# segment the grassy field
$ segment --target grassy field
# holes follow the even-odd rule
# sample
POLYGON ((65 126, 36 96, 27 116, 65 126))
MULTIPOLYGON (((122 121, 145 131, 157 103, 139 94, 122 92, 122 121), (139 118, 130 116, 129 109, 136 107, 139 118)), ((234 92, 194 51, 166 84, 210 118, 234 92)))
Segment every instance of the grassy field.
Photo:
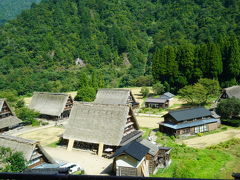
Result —
POLYGON ((187 178, 207 178, 212 179, 216 178, 227 179, 232 179, 231 174, 234 172, 239 172, 240 166, 240 139, 234 139, 221 143, 218 145, 213 146, 203 149, 197 149, 190 147, 185 146, 187 145, 180 145, 175 143, 175 138, 166 136, 159 132, 157 134, 158 137, 157 142, 166 145, 164 146, 172 147, 171 156, 172 162, 170 166, 166 169, 161 169, 152 177, 164 177, 187 178))

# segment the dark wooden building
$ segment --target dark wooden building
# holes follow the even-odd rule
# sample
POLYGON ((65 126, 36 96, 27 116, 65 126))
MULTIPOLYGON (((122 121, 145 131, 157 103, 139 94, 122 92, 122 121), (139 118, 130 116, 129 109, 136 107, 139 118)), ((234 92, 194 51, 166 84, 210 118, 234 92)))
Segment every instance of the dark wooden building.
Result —
POLYGON ((160 147, 157 145, 147 140, 143 139, 142 140, 138 140, 130 143, 118 149, 117 150, 113 156, 114 158, 113 165, 113 169, 117 176, 144 176, 146 177, 150 175, 148 174, 152 174, 156 173, 159 168, 163 168, 167 167, 170 163, 170 154, 171 148, 165 147, 160 147))
POLYGON ((8 104, 5 99, 0 99, 0 133, 7 131, 10 129, 11 129, 19 125, 22 121, 15 116, 15 115, 8 104))
POLYGON ((149 150, 145 157, 148 165, 149 173, 151 174, 155 174, 159 168, 166 168, 171 162, 170 158, 170 154, 171 148, 167 147, 160 147, 156 144, 154 144, 151 142, 145 139, 142 140, 138 142, 140 143, 146 147, 150 148, 149 149, 149 150))
POLYGON ((50 163, 54 164, 57 162, 51 158, 44 150, 41 146, 39 142, 22 138, 13 136, 1 135, 0 136, 0 146, 3 147, 9 148, 15 152, 22 152, 24 157, 27 162, 28 167, 31 168, 41 165, 45 163, 50 163))
POLYGON ((113 156, 114 157, 113 164, 113 170, 116 174, 116 176, 141 176, 148 177, 149 175, 147 162, 145 157, 149 151, 149 148, 143 145, 138 142, 134 141, 134 142, 128 144, 118 149, 113 156))
POLYGON ((139 105, 139 104, 135 99, 131 91, 127 89, 99 89, 97 93, 96 98, 94 102, 98 104, 116 104, 127 105, 131 105, 133 109, 137 108, 139 105))
POLYGON ((63 93, 57 93, 39 92, 35 92, 33 96, 29 107, 37 112, 38 112, 42 115, 40 116, 49 119, 56 119, 54 120, 65 118, 65 117, 69 117, 73 104, 73 100, 71 96, 67 94, 63 93))
POLYGON ((216 114, 202 107, 196 107, 198 108, 185 109, 181 110, 171 111, 167 114, 163 116, 164 118, 164 122, 160 123, 159 124, 159 130, 170 135, 181 135, 192 134, 201 133, 217 129, 220 125, 220 120, 221 119, 217 118, 216 114))
POLYGON ((150 97, 146 99, 145 103, 145 107, 156 108, 166 108, 170 107, 173 103, 173 97, 176 96, 168 92, 167 92, 165 93, 159 97, 150 97))

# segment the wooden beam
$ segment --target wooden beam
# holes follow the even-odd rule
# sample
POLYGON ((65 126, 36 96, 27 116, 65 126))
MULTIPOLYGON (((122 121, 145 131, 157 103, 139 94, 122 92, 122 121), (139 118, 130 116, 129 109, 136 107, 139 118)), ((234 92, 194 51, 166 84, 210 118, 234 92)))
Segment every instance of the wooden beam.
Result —
POLYGON ((99 143, 98 152, 98 156, 100 156, 101 157, 103 153, 103 149, 104 145, 103 143, 99 143))
POLYGON ((67 151, 72 151, 72 150, 74 143, 74 139, 69 139, 68 146, 67 147, 67 151))

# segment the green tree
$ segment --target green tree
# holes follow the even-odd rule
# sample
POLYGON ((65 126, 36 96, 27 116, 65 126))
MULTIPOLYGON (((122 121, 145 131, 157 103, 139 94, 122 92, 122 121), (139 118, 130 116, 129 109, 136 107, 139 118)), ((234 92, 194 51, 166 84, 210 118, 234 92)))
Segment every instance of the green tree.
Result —
POLYGON ((38 124, 36 119, 40 114, 40 113, 34 111, 26 107, 24 107, 16 109, 16 113, 17 117, 25 122, 32 124, 38 124))
POLYGON ((223 118, 231 119, 234 118, 238 117, 240 113, 240 100, 235 98, 229 98, 231 99, 222 100, 218 105, 216 109, 216 112, 223 118))
POLYGON ((10 148, 0 147, 0 157, 1 167, 0 171, 3 172, 22 172, 25 168, 26 170, 27 164, 26 160, 25 160, 22 152, 13 152, 10 148))
POLYGON ((140 93, 141 93, 143 97, 147 97, 149 94, 149 88, 145 87, 142 87, 140 93))
POLYGON ((94 101, 94 100, 96 96, 96 90, 92 87, 86 86, 88 87, 83 87, 78 90, 77 95, 75 98, 76 101, 81 101, 90 102, 94 101))
POLYGON ((213 98, 217 98, 219 96, 220 92, 220 88, 219 84, 217 80, 205 79, 200 79, 198 82, 193 85, 189 85, 184 87, 185 88, 180 89, 178 93, 179 93, 180 97, 181 98, 188 102, 188 103, 200 105, 201 104, 205 104, 211 102, 212 97, 213 98))
POLYGON ((152 86, 153 92, 157 95, 161 95, 164 91, 165 88, 164 85, 159 82, 158 82, 152 86))

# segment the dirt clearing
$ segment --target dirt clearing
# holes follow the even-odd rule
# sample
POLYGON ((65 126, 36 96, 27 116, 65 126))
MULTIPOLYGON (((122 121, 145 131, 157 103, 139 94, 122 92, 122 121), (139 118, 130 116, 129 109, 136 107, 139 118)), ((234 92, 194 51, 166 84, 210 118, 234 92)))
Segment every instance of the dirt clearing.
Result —
POLYGON ((213 134, 207 135, 201 136, 203 137, 198 137, 186 140, 179 141, 181 142, 179 143, 183 143, 189 146, 196 148, 204 148, 209 146, 218 144, 225 141, 229 140, 233 138, 240 138, 240 129, 230 129, 225 131, 213 134))
POLYGON ((20 137, 33 140, 40 141, 41 145, 45 146, 54 142, 55 142, 59 140, 59 138, 58 136, 62 134, 65 130, 65 129, 57 127, 49 127, 51 128, 40 129, 32 132, 24 133, 18 136, 20 137))
POLYGON ((163 120, 163 118, 156 117, 146 116, 136 116, 138 122, 140 127, 142 127, 154 129, 159 127, 158 122, 164 121, 163 120))
POLYGON ((111 168, 106 168, 109 167, 113 160, 114 159, 109 159, 97 156, 98 155, 92 154, 88 151, 77 150, 73 149, 72 151, 66 151, 66 148, 54 148, 46 147, 44 148, 50 156, 57 160, 75 163, 79 164, 81 168, 83 168, 85 172, 85 174, 92 175, 101 175, 108 174, 111 170, 111 168))

